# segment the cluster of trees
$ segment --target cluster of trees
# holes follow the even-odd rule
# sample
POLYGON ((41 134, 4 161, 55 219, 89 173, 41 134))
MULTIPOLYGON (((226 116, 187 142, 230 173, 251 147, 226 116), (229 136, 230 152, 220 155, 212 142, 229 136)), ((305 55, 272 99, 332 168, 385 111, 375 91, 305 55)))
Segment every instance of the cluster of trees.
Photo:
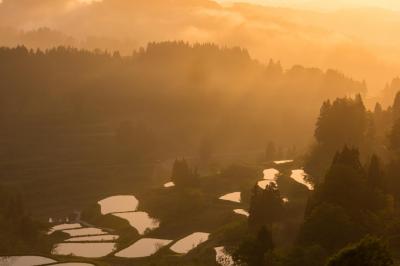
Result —
POLYGON ((264 190, 256 187, 253 191, 250 203, 249 231, 252 237, 248 237, 238 244, 234 258, 239 264, 244 262, 248 265, 277 265, 281 266, 322 265, 336 266, 355 265, 393 265, 398 257, 393 255, 393 251, 399 250, 398 240, 400 220, 398 204, 400 200, 400 151, 400 93, 398 93, 393 105, 384 110, 378 103, 372 112, 366 109, 359 94, 354 98, 339 98, 332 102, 328 101, 323 103, 315 132, 316 144, 306 159, 307 169, 313 173, 312 180, 316 183, 315 190, 309 195, 303 221, 299 225, 296 240, 289 249, 274 249, 273 243, 269 249, 263 249, 263 254, 257 247, 257 235, 263 230, 268 230, 272 244, 276 238, 271 237, 277 233, 277 229, 285 224, 285 208, 278 188, 273 184, 264 190), (256 263, 249 258, 248 252, 253 252, 252 258, 263 258, 256 263))
POLYGON ((274 245, 271 232, 263 225, 259 230, 255 237, 253 235, 249 235, 244 238, 237 249, 232 256, 237 265, 241 265, 256 266, 263 265, 265 261, 265 254, 273 250, 274 249, 274 245))
POLYGON ((282 219, 284 215, 284 203, 276 183, 272 182, 263 189, 257 185, 253 188, 250 200, 249 216, 248 221, 249 230, 235 249, 232 257, 237 265, 246 265, 253 266, 264 265, 268 253, 273 251, 275 245, 273 241, 271 230, 274 224, 279 223, 282 219))
POLYGON ((284 203, 279 190, 276 183, 272 182, 263 189, 256 185, 253 189, 250 201, 249 216, 249 226, 253 231, 257 232, 261 228, 265 226, 271 227, 272 224, 280 221, 284 213, 284 203))
POLYGON ((330 161, 334 154, 345 145, 358 148, 360 152, 361 160, 364 161, 374 153, 386 161, 394 160, 398 153, 399 148, 400 130, 400 93, 397 93, 392 105, 385 109, 377 102, 373 111, 367 110, 364 105, 360 94, 353 98, 338 98, 332 102, 328 100, 323 103, 321 108, 314 135, 316 142, 310 152, 306 160, 306 170, 311 175, 315 182, 319 182, 329 167, 330 161))
POLYGON ((338 98, 332 102, 328 100, 323 103, 320 110, 320 114, 317 121, 314 135, 316 142, 309 155, 306 162, 306 170, 311 175, 315 182, 318 182, 320 177, 324 175, 329 166, 331 159, 335 153, 345 145, 357 147, 364 149, 368 146, 367 139, 372 133, 371 121, 362 100, 361 95, 358 95, 354 98, 338 98))
MULTIPOLYGON (((284 70, 279 62, 273 61, 262 63, 252 59, 245 49, 220 47, 213 44, 190 44, 182 42, 163 42, 149 44, 127 56, 122 56, 117 52, 81 50, 69 47, 61 47, 45 50, 32 50, 22 46, 13 48, 0 47, 0 114, 2 150, 0 154, 0 167, 6 181, 10 183, 26 178, 26 196, 34 200, 28 203, 36 212, 35 196, 42 186, 34 181, 44 176, 49 177, 45 182, 57 186, 51 193, 58 194, 63 188, 57 178, 48 168, 56 168, 61 174, 72 170, 68 163, 82 165, 83 178, 106 179, 107 175, 101 167, 121 165, 146 165, 181 154, 186 155, 197 155, 202 162, 200 166, 213 164, 210 159, 219 154, 237 154, 250 151, 261 151, 260 144, 272 139, 276 142, 277 152, 271 156, 285 157, 278 146, 290 147, 295 143, 300 151, 308 141, 316 110, 323 99, 345 94, 363 93, 366 89, 362 82, 355 81, 336 71, 295 66, 284 70), (33 166, 38 170, 25 175, 22 171, 33 166)), ((79 174, 71 172, 77 179, 79 174)))
POLYGON ((299 243, 306 245, 313 245, 317 244, 327 251, 332 252, 341 248, 350 242, 358 240, 364 235, 370 233, 370 234, 385 235, 386 224, 394 218, 393 207, 393 197, 387 193, 379 186, 374 185, 381 183, 383 178, 380 167, 375 156, 371 159, 370 165, 368 171, 363 167, 359 159, 359 150, 346 148, 336 154, 323 182, 318 186, 310 198, 307 206, 304 223, 300 231, 299 238, 299 243))
POLYGON ((0 122, 8 128, 3 134, 7 143, 12 136, 16 142, 7 144, 5 149, 27 155, 16 147, 17 143, 35 143, 38 151, 42 152, 48 139, 59 138, 58 133, 63 132, 64 143, 76 137, 76 133, 91 129, 87 134, 97 134, 100 126, 104 135, 117 131, 121 122, 129 118, 133 123, 142 125, 150 132, 148 141, 155 139, 162 151, 197 152, 205 138, 214 145, 213 149, 254 149, 267 139, 273 139, 280 143, 284 141, 301 146, 305 144, 308 138, 317 104, 324 99, 344 94, 365 93, 365 85, 332 70, 324 71, 296 66, 284 71, 279 62, 261 63, 251 58, 246 50, 238 48, 225 48, 210 44, 189 44, 182 42, 149 43, 146 48, 139 49, 129 56, 122 56, 117 52, 79 50, 67 47, 61 47, 45 50, 29 50, 23 46, 14 48, 0 48, 0 78, 2 82, 0 94, 0 122), (28 136, 21 136, 23 132, 31 132, 28 136), (292 121, 289 124, 281 121, 292 121))
POLYGON ((4 188, 0 186, 0 253, 7 254, 40 251, 48 251, 50 248, 49 240, 45 238, 43 232, 46 228, 41 224, 33 220, 27 211, 23 202, 19 194, 8 191, 4 188))
POLYGON ((197 170, 195 169, 191 169, 188 164, 186 160, 184 159, 180 160, 176 159, 173 165, 171 178, 175 185, 179 187, 191 186, 195 185, 198 181, 198 177, 197 170))
POLYGON ((340 151, 336 153, 328 170, 323 180, 309 197, 304 219, 298 232, 297 239, 291 249, 283 253, 279 250, 274 249, 272 233, 276 232, 276 228, 283 225, 285 209, 280 193, 275 184, 268 185, 264 191, 259 187, 254 188, 250 204, 249 219, 249 235, 242 240, 233 254, 236 262, 240 265, 270 265, 281 266, 322 265, 326 263, 331 266, 344 265, 393 265, 393 259, 385 242, 377 238, 363 237, 369 234, 388 239, 398 234, 399 217, 394 204, 394 198, 384 185, 385 176, 379 158, 374 154, 365 167, 360 161, 358 149, 345 147, 340 151), (268 240, 268 245, 264 245, 265 240, 261 241, 261 237, 268 240), (360 242, 348 247, 349 243, 355 243, 360 242))
POLYGON ((377 238, 367 236, 359 242, 355 244, 350 245, 339 252, 335 255, 328 261, 327 266, 391 266, 395 264, 388 249, 384 242, 377 238))

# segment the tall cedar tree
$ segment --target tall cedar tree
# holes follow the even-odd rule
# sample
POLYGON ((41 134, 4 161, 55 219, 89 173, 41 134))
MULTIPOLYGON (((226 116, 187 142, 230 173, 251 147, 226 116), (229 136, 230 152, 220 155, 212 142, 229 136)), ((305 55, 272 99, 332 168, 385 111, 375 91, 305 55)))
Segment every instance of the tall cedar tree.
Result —
POLYGON ((179 160, 178 159, 174 162, 172 170, 172 180, 178 187, 181 186, 188 186, 196 184, 197 174, 196 170, 192 170, 185 159, 179 160))
POLYGON ((256 231, 263 227, 267 225, 269 226, 276 222, 280 221, 282 217, 284 209, 284 205, 279 189, 275 183, 270 183, 272 184, 267 185, 265 189, 261 189, 257 184, 253 189, 253 190, 250 202, 249 217, 249 221, 248 219, 250 229, 256 231))
POLYGON ((259 266, 264 264, 265 256, 266 253, 274 249, 274 245, 271 232, 264 226, 262 226, 255 237, 249 236, 242 241, 237 249, 233 254, 233 258, 237 266, 238 265, 259 266))
POLYGON ((335 152, 340 149, 345 145, 364 147, 369 130, 372 136, 370 128, 372 122, 368 122, 369 118, 360 95, 357 95, 354 99, 350 98, 338 98, 332 104, 329 100, 324 102, 320 110, 320 114, 316 124, 315 134, 316 144, 309 155, 306 163, 305 168, 314 180, 316 184, 329 167, 330 161, 335 152))

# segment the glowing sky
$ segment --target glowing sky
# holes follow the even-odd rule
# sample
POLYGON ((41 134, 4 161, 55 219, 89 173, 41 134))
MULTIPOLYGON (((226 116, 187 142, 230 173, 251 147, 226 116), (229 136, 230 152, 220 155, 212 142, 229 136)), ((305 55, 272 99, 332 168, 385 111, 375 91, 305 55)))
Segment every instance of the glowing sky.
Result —
MULTIPOLYGON (((376 7, 400 11, 400 1, 398 0, 337 0, 213 0, 222 4, 236 2, 242 2, 263 5, 285 7, 306 8, 317 9, 336 9, 347 8, 372 7, 376 7)), ((100 2, 104 0, 71 0, 71 3, 89 4, 93 2, 100 2)), ((0 0, 0 4, 4 1, 0 0)))
POLYGON ((215 0, 220 3, 237 2, 244 2, 264 5, 268 5, 290 7, 310 8, 327 9, 336 9, 352 7, 352 8, 363 7, 378 7, 388 9, 396 10, 400 10, 400 1, 398 0, 342 0, 215 0))

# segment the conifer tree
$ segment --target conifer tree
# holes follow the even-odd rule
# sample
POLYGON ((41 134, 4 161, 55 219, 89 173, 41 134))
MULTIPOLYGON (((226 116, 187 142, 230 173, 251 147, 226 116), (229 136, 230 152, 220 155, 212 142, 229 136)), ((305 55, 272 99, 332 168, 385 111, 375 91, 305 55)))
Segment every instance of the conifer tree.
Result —
POLYGON ((195 183, 197 176, 197 170, 192 170, 185 159, 180 160, 176 159, 173 165, 172 172, 172 176, 171 178, 174 183, 178 186, 183 186, 192 185, 195 183))
POLYGON ((249 225, 251 230, 255 231, 259 230, 262 226, 271 225, 274 223, 279 221, 282 217, 283 212, 284 208, 283 201, 279 189, 275 183, 270 183, 272 184, 267 185, 265 189, 262 189, 257 185, 254 187, 250 203, 249 214, 249 225))
POLYGON ((393 121, 395 121, 396 122, 399 118, 400 120, 400 92, 399 90, 396 94, 392 108, 393 117, 393 121))
POLYGON ((257 233, 255 237, 249 236, 242 241, 233 255, 233 258, 236 264, 236 265, 240 265, 257 266, 264 265, 265 254, 269 251, 274 250, 274 245, 271 232, 264 226, 262 226, 257 233))
POLYGON ((327 266, 391 266, 395 264, 388 249, 386 245, 379 239, 373 237, 367 236, 356 244, 348 246, 340 251, 329 260, 327 266))
POLYGON ((371 158, 368 170, 367 177, 368 184, 373 188, 376 189, 382 189, 383 187, 383 171, 381 165, 381 163, 379 157, 375 154, 373 154, 371 158))
POLYGON ((396 155, 399 155, 400 153, 400 119, 399 119, 394 122, 391 132, 389 136, 390 148, 396 155))

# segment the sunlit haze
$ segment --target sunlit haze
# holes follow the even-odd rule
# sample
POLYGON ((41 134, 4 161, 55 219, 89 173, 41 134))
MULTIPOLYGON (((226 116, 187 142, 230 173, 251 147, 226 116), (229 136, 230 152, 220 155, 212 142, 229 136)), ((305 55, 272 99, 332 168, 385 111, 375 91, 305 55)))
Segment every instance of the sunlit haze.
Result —
POLYGON ((236 0, 218 0, 216 1, 223 4, 236 2, 249 3, 259 5, 285 7, 300 8, 328 10, 329 9, 355 8, 376 7, 394 10, 400 10, 400 5, 399 1, 395 0, 384 0, 380 1, 368 0, 316 0, 312 1, 302 0, 236 0))
POLYGON ((225 5, 219 6, 214 2, 206 0, 174 1, 82 0, 60 0, 56 1, 38 0, 32 1, 4 0, 0 7, 0 44, 25 44, 32 47, 50 47, 55 45, 66 44, 86 48, 98 48, 119 51, 124 54, 130 54, 133 49, 144 46, 151 41, 174 40, 183 40, 191 42, 211 42, 225 46, 239 46, 247 49, 253 57, 264 62, 270 59, 280 60, 284 67, 289 67, 296 64, 303 64, 310 67, 333 68, 348 74, 355 79, 366 81, 371 95, 377 95, 391 78, 399 74, 400 64, 395 58, 400 58, 400 38, 397 30, 400 26, 400 17, 396 10, 400 4, 395 1, 379 1, 379 6, 388 10, 372 8, 374 1, 313 1, 256 1, 263 6, 225 5), (33 33, 39 28, 46 28, 52 30, 47 32, 33 33), (17 34, 18 30, 28 31, 25 37, 17 34), (278 6, 287 8, 273 9, 278 6))
POLYGON ((235 266, 400 266, 400 0, 40 0, 0 0, 0 266, 62 265, 77 266, 235 266))

